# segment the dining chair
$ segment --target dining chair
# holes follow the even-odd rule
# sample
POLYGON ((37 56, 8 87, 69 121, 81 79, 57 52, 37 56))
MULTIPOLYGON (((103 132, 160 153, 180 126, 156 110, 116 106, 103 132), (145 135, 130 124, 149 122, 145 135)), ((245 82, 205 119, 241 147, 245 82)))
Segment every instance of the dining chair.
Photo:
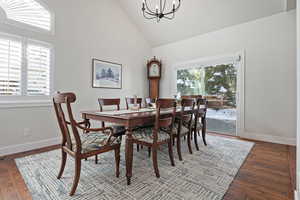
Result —
MULTIPOLYGON (((135 104, 135 98, 127 97, 125 98, 126 104, 126 109, 128 110, 131 108, 129 107, 135 104)), ((137 102, 136 102, 140 109, 141 107, 142 109, 142 98, 136 98, 137 102)))
POLYGON ((54 95, 53 100, 54 107, 62 138, 61 147, 62 158, 60 170, 57 178, 60 179, 64 171, 67 158, 67 155, 69 155, 75 159, 75 175, 73 180, 73 184, 70 191, 69 195, 72 196, 75 192, 78 185, 81 171, 81 160, 93 156, 106 152, 113 151, 115 152, 116 171, 116 176, 119 177, 120 154, 121 138, 120 136, 115 137, 113 129, 109 127, 101 128, 85 128, 89 126, 86 121, 78 122, 74 119, 71 104, 75 103, 76 99, 76 95, 73 93, 58 93, 54 95), (81 129, 85 131, 85 133, 79 133, 78 129, 81 129))
MULTIPOLYGON (((100 112, 103 112, 105 108, 109 107, 113 109, 114 110, 120 110, 120 101, 122 101, 118 98, 98 98, 98 102, 100 107, 100 112)), ((124 126, 122 126, 115 124, 109 124, 109 127, 112 127, 114 131, 115 136, 121 136, 126 134, 126 130, 124 126)), ((95 158, 95 162, 97 165, 98 161, 98 155, 96 155, 95 158)), ((106 127, 105 124, 105 122, 101 122, 102 128, 106 127)))
POLYGON ((176 143, 178 156, 180 161, 182 161, 181 146, 181 138, 183 137, 187 137, 187 142, 190 155, 191 153, 192 155, 191 141, 192 127, 193 119, 195 104, 195 100, 191 98, 183 98, 181 101, 181 110, 180 114, 177 118, 176 116, 176 121, 175 125, 176 127, 173 131, 173 138, 176 139, 176 143))
POLYGON ((202 137, 203 142, 205 146, 207 146, 206 137, 206 114, 208 106, 208 103, 206 99, 202 98, 197 98, 196 100, 197 102, 196 111, 194 115, 194 118, 192 126, 192 131, 194 134, 194 139, 193 137, 195 144, 196 148, 199 152, 198 140, 197 139, 197 134, 200 135, 200 131, 201 131, 202 137), (205 112, 200 112, 200 109, 204 109, 205 112))
POLYGON ((156 177, 160 177, 159 169, 158 168, 157 153, 159 146, 164 144, 168 144, 168 149, 170 161, 172 166, 175 166, 173 154, 172 139, 172 134, 174 126, 176 111, 176 103, 175 99, 158 99, 156 102, 156 110, 155 123, 154 127, 140 128, 134 131, 132 135, 132 142, 138 144, 150 147, 152 151, 152 157, 153 165, 156 177), (169 113, 162 115, 160 114, 165 111, 169 113))

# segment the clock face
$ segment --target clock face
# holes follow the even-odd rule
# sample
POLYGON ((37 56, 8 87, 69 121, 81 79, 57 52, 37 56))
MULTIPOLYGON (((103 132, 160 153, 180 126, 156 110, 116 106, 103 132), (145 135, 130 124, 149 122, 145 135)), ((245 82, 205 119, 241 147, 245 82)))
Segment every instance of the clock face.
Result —
POLYGON ((158 65, 158 64, 155 63, 151 65, 149 69, 149 76, 152 77, 159 77, 160 75, 160 69, 158 65))

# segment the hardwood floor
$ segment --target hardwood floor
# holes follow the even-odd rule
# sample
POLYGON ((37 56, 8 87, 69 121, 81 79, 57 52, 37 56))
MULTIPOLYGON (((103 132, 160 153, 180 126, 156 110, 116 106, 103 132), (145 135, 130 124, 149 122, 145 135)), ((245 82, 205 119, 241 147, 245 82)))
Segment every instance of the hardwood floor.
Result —
MULTIPOLYGON (((291 146, 255 141, 255 145, 230 187, 223 200, 293 200, 296 172, 295 165, 296 167, 296 148, 291 146)), ((17 168, 13 159, 19 157, 43 152, 58 148, 58 146, 52 146, 43 149, 22 153, 0 158, 0 200, 30 200, 31 197, 25 184, 17 168)))
POLYGON ((289 146, 276 144, 261 142, 256 142, 255 146, 252 150, 246 161, 240 170, 225 196, 224 200, 291 200, 293 199, 295 184, 293 180, 296 175, 295 167, 292 172, 290 166, 295 164, 295 154, 296 148, 289 146))

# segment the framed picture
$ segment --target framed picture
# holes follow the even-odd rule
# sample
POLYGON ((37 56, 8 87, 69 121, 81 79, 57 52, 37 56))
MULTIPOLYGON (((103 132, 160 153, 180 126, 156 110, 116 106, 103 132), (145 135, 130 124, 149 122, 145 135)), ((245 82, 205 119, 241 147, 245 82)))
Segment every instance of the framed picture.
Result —
POLYGON ((100 60, 96 59, 93 59, 93 74, 92 87, 95 88, 104 88, 117 89, 121 89, 122 87, 122 65, 120 64, 100 60))

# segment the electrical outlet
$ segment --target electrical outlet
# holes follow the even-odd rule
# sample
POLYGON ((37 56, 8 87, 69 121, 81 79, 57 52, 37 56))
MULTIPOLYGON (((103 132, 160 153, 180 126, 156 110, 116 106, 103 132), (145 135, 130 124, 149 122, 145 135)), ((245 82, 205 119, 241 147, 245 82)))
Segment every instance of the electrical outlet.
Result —
POLYGON ((30 132, 31 132, 29 128, 24 128, 23 132, 23 136, 26 137, 30 136, 30 132))

